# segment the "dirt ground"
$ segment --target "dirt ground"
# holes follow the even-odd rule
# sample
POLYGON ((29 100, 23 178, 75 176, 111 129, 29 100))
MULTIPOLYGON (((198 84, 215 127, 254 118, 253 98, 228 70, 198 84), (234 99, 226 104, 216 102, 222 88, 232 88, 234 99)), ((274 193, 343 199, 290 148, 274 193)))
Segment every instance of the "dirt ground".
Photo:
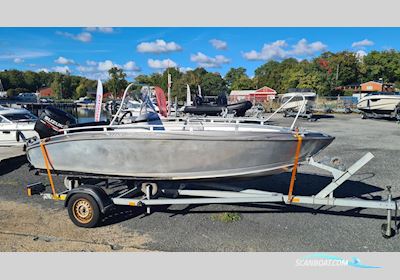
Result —
POLYGON ((25 251, 45 252, 48 251, 79 251, 83 252, 98 251, 146 251, 142 246, 151 239, 146 235, 140 235, 132 232, 125 232, 119 225, 114 225, 88 230, 77 227, 69 220, 67 212, 62 209, 43 209, 39 206, 25 203, 18 203, 11 201, 1 201, 0 202, 0 251, 4 252, 25 251))

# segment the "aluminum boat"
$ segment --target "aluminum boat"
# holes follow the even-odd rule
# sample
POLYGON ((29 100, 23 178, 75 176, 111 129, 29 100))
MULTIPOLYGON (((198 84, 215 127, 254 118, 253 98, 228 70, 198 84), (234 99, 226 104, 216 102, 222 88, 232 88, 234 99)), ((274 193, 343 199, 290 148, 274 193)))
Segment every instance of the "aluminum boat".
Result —
POLYGON ((183 121, 162 121, 155 112, 130 124, 121 124, 121 120, 113 119, 109 124, 71 125, 65 125, 67 118, 53 114, 49 117, 45 110, 36 127, 42 139, 29 142, 27 146, 27 158, 36 169, 44 170, 46 166, 43 154, 47 154, 52 170, 58 173, 95 176, 136 178, 154 180, 191 180, 247 176, 257 176, 274 174, 286 171, 293 166, 300 135, 302 140, 299 163, 319 152, 331 143, 334 138, 323 133, 307 131, 261 124, 202 121, 190 119, 183 121))

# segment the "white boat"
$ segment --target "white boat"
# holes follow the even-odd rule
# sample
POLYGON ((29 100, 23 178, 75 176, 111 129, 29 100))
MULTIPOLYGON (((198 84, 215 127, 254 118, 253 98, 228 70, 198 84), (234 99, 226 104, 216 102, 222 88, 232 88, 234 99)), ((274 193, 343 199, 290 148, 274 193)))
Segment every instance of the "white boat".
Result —
POLYGON ((24 138, 30 138, 38 135, 34 130, 35 123, 38 118, 29 111, 25 109, 21 109, 11 108, 0 106, 0 146, 21 146, 25 144, 24 138))
POLYGON ((364 114, 379 115, 393 116, 394 117, 398 114, 400 114, 400 92, 378 92, 374 93, 370 93, 362 98, 360 100, 357 105, 357 108, 363 112, 364 114))
POLYGON ((95 101, 92 99, 88 97, 80 97, 79 99, 74 101, 75 104, 80 107, 95 107, 95 101))
POLYGON ((297 112, 302 109, 302 113, 306 113, 312 111, 315 104, 316 97, 316 93, 310 90, 294 90, 290 92, 282 95, 280 99, 281 104, 285 105, 281 108, 285 111, 297 112), (286 102, 290 99, 292 99, 288 102, 286 102))

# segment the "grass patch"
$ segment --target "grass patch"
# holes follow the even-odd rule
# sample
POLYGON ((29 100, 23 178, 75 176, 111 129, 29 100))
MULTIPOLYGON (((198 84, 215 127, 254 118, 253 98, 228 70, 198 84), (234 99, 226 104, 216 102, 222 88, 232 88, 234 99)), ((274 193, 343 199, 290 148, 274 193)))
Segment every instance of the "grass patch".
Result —
POLYGON ((231 212, 226 212, 222 213, 214 214, 211 216, 211 218, 213 221, 218 221, 222 222, 227 223, 238 221, 242 220, 241 219, 241 215, 237 213, 231 212))

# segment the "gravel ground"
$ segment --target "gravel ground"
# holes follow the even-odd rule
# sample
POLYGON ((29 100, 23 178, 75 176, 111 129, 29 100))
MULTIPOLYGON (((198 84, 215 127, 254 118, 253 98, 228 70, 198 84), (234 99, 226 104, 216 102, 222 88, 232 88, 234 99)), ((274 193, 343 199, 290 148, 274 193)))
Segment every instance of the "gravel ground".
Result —
MULTIPOLYGON (((400 251, 399 235, 387 240, 381 237, 380 228, 386 217, 385 211, 331 207, 320 207, 310 208, 277 204, 175 206, 153 208, 153 214, 146 216, 139 208, 122 208, 115 214, 107 219, 106 226, 94 229, 79 229, 72 225, 61 202, 45 201, 38 197, 28 198, 25 194, 25 184, 41 181, 45 182, 47 178, 34 175, 29 169, 24 157, 17 157, 0 163, 0 239, 4 245, 0 247, 1 251, 74 251, 78 250, 105 251, 112 249, 131 250, 192 251, 400 251), (224 222, 215 217, 226 212, 232 212, 241 219, 231 222, 224 222), (21 223, 31 225, 26 227, 20 226, 21 223), (84 243, 93 239, 95 243, 84 243)), ((337 115, 333 118, 322 118, 315 122, 299 120, 299 126, 313 130, 325 132, 336 137, 335 141, 317 156, 317 160, 326 160, 336 156, 344 166, 349 166, 369 151, 376 157, 335 192, 335 196, 341 197, 386 198, 385 186, 391 185, 394 197, 400 197, 400 189, 398 171, 400 167, 400 125, 395 122, 383 120, 361 120, 358 115, 337 115)), ((331 180, 326 172, 307 166, 302 166, 296 182, 295 194, 302 195, 315 194, 331 180)), ((235 188, 248 187, 265 190, 287 192, 291 173, 277 175, 250 181, 228 181, 223 183, 235 188)), ((275 124, 289 124, 294 119, 285 119, 278 116, 275 124)), ((56 183, 61 184, 61 180, 57 179, 56 183)))

